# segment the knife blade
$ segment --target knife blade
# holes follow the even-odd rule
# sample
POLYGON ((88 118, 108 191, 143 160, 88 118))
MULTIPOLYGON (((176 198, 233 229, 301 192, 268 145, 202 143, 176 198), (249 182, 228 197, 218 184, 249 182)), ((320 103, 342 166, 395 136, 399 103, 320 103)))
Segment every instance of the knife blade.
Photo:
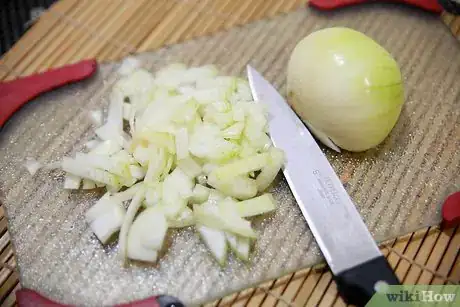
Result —
POLYGON ((352 201, 326 157, 306 127, 275 88, 259 73, 248 64, 247 73, 251 90, 255 101, 263 104, 267 107, 269 115, 269 134, 275 146, 284 150, 286 157, 286 161, 283 172, 291 190, 334 276, 338 286, 339 292, 348 303, 363 307, 376 291, 377 287, 389 284, 399 284, 399 281, 383 256, 352 201))

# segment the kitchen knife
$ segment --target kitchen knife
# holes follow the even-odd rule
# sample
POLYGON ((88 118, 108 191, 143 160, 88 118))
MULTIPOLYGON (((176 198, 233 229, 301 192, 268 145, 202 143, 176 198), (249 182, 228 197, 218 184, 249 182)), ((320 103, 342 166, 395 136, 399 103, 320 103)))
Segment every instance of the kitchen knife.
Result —
POLYGON ((269 114, 269 134, 275 146, 284 150, 286 157, 286 163, 283 171, 286 179, 297 202, 334 276, 339 292, 347 303, 363 307, 380 287, 391 284, 400 284, 391 268, 377 246, 351 199, 322 151, 304 124, 272 85, 267 81, 252 67, 248 65, 247 72, 249 81, 254 100, 263 104, 267 107, 269 114))

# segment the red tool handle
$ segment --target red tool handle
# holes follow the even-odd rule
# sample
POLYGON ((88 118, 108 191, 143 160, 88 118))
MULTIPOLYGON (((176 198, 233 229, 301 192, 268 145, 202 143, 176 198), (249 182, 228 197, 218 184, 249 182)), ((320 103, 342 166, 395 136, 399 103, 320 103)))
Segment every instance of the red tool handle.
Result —
POLYGON ((22 106, 27 102, 41 94, 67 84, 82 80, 91 76, 97 70, 97 62, 94 60, 86 60, 74 64, 55 69, 49 70, 45 72, 5 82, 0 82, 0 127, 4 125, 7 120, 22 106))
MULTIPOLYGON (((312 6, 321 10, 330 10, 342 7, 363 3, 370 2, 370 0, 310 0, 308 3, 312 6)), ((437 0, 390 0, 384 1, 375 0, 371 2, 393 2, 404 3, 410 5, 415 6, 428 11, 440 14, 443 10, 442 6, 438 2, 437 0)))
MULTIPOLYGON (((16 291, 16 300, 19 307, 70 307, 70 305, 63 305, 48 299, 44 297, 38 293, 34 291, 29 289, 24 288, 16 291)), ((159 296, 155 296, 125 304, 117 305, 113 307, 185 307, 180 301, 173 297, 165 295, 161 295, 159 296)))
POLYGON ((442 226, 445 228, 456 227, 454 226, 460 225, 460 191, 459 191, 448 196, 445 201, 442 207, 442 226))

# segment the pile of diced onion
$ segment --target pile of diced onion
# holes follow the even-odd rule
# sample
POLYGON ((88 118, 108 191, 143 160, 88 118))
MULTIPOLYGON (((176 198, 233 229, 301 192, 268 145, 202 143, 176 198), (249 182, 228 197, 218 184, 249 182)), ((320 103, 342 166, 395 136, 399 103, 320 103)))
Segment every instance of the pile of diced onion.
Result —
MULTIPOLYGON (((177 228, 194 226, 211 253, 221 265, 226 263, 228 246, 239 259, 248 260, 252 242, 257 235, 247 218, 272 211, 277 207, 270 193, 264 192, 277 175, 284 162, 283 152, 273 146, 267 134, 267 114, 262 105, 254 101, 247 81, 239 78, 218 75, 218 70, 212 65, 189 68, 181 64, 170 65, 153 74, 141 68, 135 60, 129 59, 122 64, 119 72, 121 76, 111 92, 106 122, 95 130, 97 138, 87 143, 88 150, 63 159, 61 167, 66 173, 65 188, 72 189, 106 187, 107 192, 86 214, 86 219, 97 238, 104 244, 110 241, 118 234, 119 252, 123 260, 130 259, 155 263, 163 245, 168 228, 177 228)), ((101 112, 90 112, 93 121, 101 121, 101 112)))

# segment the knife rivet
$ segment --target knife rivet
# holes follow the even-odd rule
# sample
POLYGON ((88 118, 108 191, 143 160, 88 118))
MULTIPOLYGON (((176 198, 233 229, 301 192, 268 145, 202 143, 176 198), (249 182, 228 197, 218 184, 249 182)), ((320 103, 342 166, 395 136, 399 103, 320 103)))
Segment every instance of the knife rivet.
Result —
POLYGON ((383 281, 377 281, 374 285, 374 290, 379 293, 386 293, 389 289, 389 284, 387 282, 383 281))

